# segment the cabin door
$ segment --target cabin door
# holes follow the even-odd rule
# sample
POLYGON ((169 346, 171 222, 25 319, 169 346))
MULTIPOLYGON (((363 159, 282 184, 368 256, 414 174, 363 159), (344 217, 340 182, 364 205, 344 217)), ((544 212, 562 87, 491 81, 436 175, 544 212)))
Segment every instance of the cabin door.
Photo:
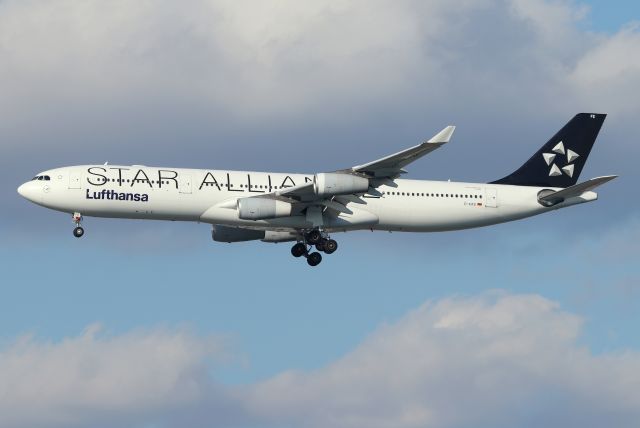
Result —
POLYGON ((494 208, 498 207, 497 194, 497 189, 493 188, 486 188, 485 191, 485 207, 494 208))

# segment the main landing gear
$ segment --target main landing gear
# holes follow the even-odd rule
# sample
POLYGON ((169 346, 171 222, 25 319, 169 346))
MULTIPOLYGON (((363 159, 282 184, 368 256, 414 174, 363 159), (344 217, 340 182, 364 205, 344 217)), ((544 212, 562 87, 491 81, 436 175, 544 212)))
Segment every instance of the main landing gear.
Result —
POLYGON ((323 252, 326 254, 331 254, 337 250, 338 246, 337 242, 324 233, 317 229, 315 229, 303 234, 304 240, 305 241, 296 243, 291 249, 291 252, 294 257, 299 257, 303 256, 307 259, 307 263, 311 266, 317 266, 322 260, 322 256, 319 252, 323 252), (316 252, 309 252, 315 245, 316 252))
POLYGON ((81 226, 82 216, 81 214, 76 212, 72 215, 74 223, 76 224, 76 226, 73 230, 73 235, 77 238, 81 238, 84 234, 84 230, 81 226))

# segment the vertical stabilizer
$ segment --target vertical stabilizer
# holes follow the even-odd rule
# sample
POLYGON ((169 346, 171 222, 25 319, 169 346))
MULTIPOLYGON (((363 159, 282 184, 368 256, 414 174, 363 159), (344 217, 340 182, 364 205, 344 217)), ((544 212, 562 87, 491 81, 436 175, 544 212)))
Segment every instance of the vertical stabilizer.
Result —
POLYGON ((526 186, 553 187, 560 187, 564 188, 575 185, 584 166, 588 156, 606 117, 606 114, 580 113, 573 118, 525 163, 517 170, 511 174, 499 180, 492 182, 494 184, 504 184, 526 186))

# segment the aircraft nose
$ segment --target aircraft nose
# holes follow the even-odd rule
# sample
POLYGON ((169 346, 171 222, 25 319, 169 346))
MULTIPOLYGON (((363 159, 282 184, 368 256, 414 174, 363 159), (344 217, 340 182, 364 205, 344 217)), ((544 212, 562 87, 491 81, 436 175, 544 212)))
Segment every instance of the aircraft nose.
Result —
POLYGON ((27 183, 24 183, 17 188, 17 192, 23 197, 27 198, 26 193, 26 189, 27 183))
POLYGON ((36 187, 33 182, 27 182, 18 187, 17 192, 23 197, 28 200, 32 202, 38 202, 39 191, 36 187))

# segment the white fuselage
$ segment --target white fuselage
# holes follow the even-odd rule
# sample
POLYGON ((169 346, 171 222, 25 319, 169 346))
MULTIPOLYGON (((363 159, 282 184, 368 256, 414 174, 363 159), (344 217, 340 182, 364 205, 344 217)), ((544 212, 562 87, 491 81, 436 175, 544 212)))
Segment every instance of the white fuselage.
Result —
MULTIPOLYGON (((265 220, 242 220, 229 201, 269 193, 311 181, 314 175, 212 170, 165 168, 137 166, 87 165, 54 169, 42 173, 48 180, 34 180, 21 185, 19 192, 34 203, 59 211, 99 217, 190 221, 258 229, 279 230, 299 230, 313 226, 304 215, 265 220)), ((542 206, 537 197, 542 188, 536 187, 454 182, 397 179, 377 188, 380 196, 365 195, 346 204, 349 211, 325 219, 324 228, 328 231, 342 231, 362 229, 427 232, 453 230, 484 226, 523 218, 560 208, 597 199, 597 193, 588 192, 549 208, 542 206)))

